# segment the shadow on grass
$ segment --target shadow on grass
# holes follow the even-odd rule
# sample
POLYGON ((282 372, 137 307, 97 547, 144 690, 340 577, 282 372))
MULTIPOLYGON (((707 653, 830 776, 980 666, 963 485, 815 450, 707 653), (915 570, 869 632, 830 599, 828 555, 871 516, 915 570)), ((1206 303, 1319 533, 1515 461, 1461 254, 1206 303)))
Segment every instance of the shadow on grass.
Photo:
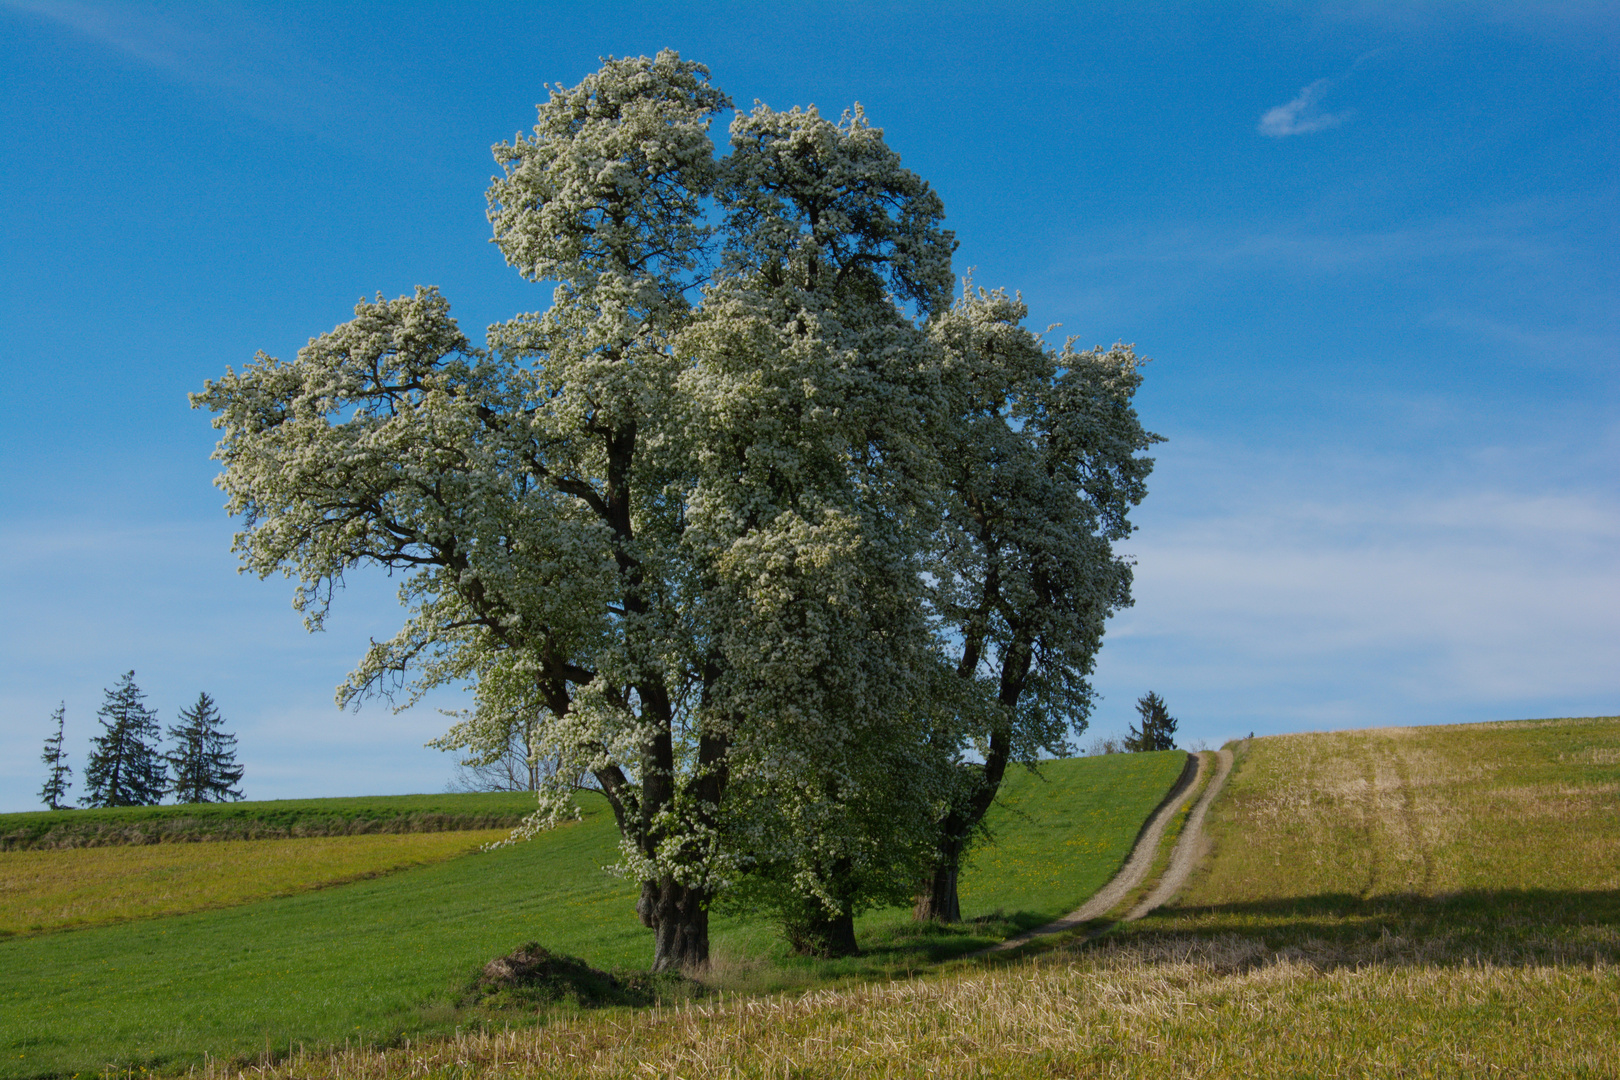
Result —
POLYGON ((860 952, 855 956, 827 959, 792 954, 783 938, 768 927, 746 939, 731 937, 717 950, 714 969, 699 978, 710 988, 730 993, 767 994, 880 979, 905 978, 936 969, 1034 927, 1044 925, 1057 916, 1049 912, 995 912, 954 924, 911 921, 908 911, 896 910, 862 918, 856 927, 860 952))
POLYGON ((1033 929, 1043 926, 1062 916, 1063 912, 1032 912, 1023 910, 1010 913, 999 911, 954 924, 931 922, 903 922, 872 929, 861 941, 862 955, 853 959, 879 965, 901 958, 918 961, 925 965, 944 963, 1033 929))
POLYGON ((1366 898, 1348 894, 1329 894, 1287 899, 1164 909, 1099 940, 1110 943, 1155 938, 1170 941, 1235 937, 1247 939, 1282 958, 1300 959, 1325 968, 1372 964, 1539 966, 1549 964, 1620 963, 1620 890, 1571 891, 1526 889, 1522 890, 1465 890, 1437 896, 1394 894, 1366 898))

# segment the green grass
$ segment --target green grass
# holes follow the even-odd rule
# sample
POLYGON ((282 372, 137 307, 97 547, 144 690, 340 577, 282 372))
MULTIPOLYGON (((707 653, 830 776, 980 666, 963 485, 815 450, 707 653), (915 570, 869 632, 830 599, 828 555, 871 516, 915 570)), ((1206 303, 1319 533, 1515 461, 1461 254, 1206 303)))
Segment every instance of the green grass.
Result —
MULTIPOLYGON (((256 1080, 409 1076, 470 1078, 822 1076, 963 1077, 1614 1077, 1620 1049, 1620 718, 1335 733, 1250 740, 1209 818, 1215 841, 1212 859, 1173 906, 1117 932, 1042 953, 947 965, 913 979, 867 982, 772 997, 701 1001, 679 1009, 565 1017, 537 1029, 464 1031, 454 1039, 393 1050, 307 1054, 255 1075, 256 1080)), ((204 1069, 203 1080, 239 1075, 231 1069, 204 1069)))
POLYGON ((83 809, 0 814, 0 851, 219 839, 254 839, 512 827, 535 808, 532 794, 517 792, 389 796, 83 809))
POLYGON ((159 844, 17 851, 0 854, 0 938, 17 933, 39 933, 224 907, 346 883, 460 855, 510 835, 507 829, 255 840, 229 840, 205 844, 159 844))
POLYGON ((632 910, 636 888, 597 869, 613 855, 613 820, 600 799, 589 800, 586 818, 533 843, 472 855, 385 878, 229 909, 0 942, 0 1025, 4 1076, 94 1072, 108 1062, 157 1068, 192 1063, 206 1053, 222 1057, 361 1037, 371 1041, 442 1027, 460 983, 482 962, 530 938, 605 963, 631 964, 645 955, 646 942, 632 910))
MULTIPOLYGON (((357 1040, 376 1043, 445 1032, 479 1017, 458 1007, 458 998, 481 963, 530 939, 603 968, 640 968, 650 960, 650 936, 633 915, 636 886, 601 872, 617 855, 613 821, 600 797, 585 796, 585 819, 531 842, 340 887, 226 909, 0 942, 0 1076, 42 1076, 97 1072, 107 1064, 180 1070, 208 1056, 228 1058, 357 1040)), ((745 985, 800 984, 914 970, 1009 933, 1020 921, 1043 920, 1072 908, 1122 861, 1142 821, 1180 771, 1179 756, 1167 753, 1048 763, 1043 780, 1018 773, 1008 778, 1005 805, 993 812, 996 846, 984 850, 964 876, 963 893, 968 912, 1002 912, 1002 918, 951 933, 913 932, 904 912, 873 913, 859 927, 868 955, 828 965, 786 959, 771 928, 737 918, 714 920, 715 953, 745 985), (1052 851, 1051 865, 1037 865, 1034 855, 1052 851)))
POLYGON ((907 976, 1066 915, 1109 880, 1123 863, 1145 821, 1177 779, 1187 756, 1181 750, 1048 761, 1036 773, 1020 768, 1009 771, 987 820, 991 840, 972 851, 958 886, 964 922, 953 926, 914 923, 908 909, 882 909, 856 919, 862 955, 830 961, 793 956, 769 921, 717 916, 711 927, 715 967, 723 984, 752 992, 780 991, 837 981, 907 976))
POLYGON ((1004 912, 1020 929, 1030 929, 1071 911, 1108 881, 1119 868, 1148 816, 1180 776, 1187 754, 1177 750, 1045 763, 1039 778, 1021 770, 1009 774, 991 822, 995 843, 974 853, 960 890, 964 919, 1004 912), (1106 784, 1087 785, 1084 778, 1091 773, 1108 779, 1106 784))

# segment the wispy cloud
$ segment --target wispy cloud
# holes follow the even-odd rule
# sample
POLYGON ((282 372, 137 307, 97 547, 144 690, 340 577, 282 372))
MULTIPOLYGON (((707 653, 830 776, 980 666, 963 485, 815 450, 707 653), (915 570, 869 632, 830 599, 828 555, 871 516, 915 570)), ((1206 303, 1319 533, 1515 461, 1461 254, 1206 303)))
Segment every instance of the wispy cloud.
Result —
POLYGON ((260 121, 323 138, 333 138, 333 130, 350 130, 359 112, 379 109, 376 93, 311 59, 307 51, 290 48, 287 31, 246 12, 229 9, 168 12, 81 0, 0 0, 0 12, 9 11, 41 20, 260 121))
POLYGON ((209 35, 153 13, 71 1, 46 3, 35 0, 0 0, 0 6, 40 18, 69 30, 140 63, 187 82, 222 85, 233 90, 261 89, 242 77, 241 68, 232 69, 215 61, 223 50, 220 42, 209 35))
MULTIPOLYGON (((1137 605, 1117 618, 1099 666, 1099 684, 1108 699, 1098 730, 1106 730, 1141 688, 1153 686, 1186 710, 1188 736, 1225 737, 1243 732, 1515 717, 1614 710, 1620 700, 1611 669, 1620 623, 1610 599, 1620 587, 1620 500, 1596 487, 1549 490, 1492 476, 1400 483, 1413 462, 1365 457, 1298 460, 1205 443, 1162 449, 1156 497, 1186 508, 1181 491, 1198 488, 1205 504, 1156 516, 1145 506, 1143 528, 1129 546, 1137 557, 1137 605)), ((1514 454, 1539 461, 1543 451, 1520 445, 1514 454)))
POLYGON ((1338 113, 1325 113, 1317 110, 1317 102, 1332 84, 1332 80, 1320 79, 1303 88, 1293 100, 1268 110, 1262 117, 1258 127, 1259 132, 1270 137, 1278 138, 1315 132, 1338 126, 1354 114, 1349 110, 1338 113))
POLYGON ((1489 343, 1501 355, 1533 360, 1546 369, 1591 368, 1612 368, 1613 358, 1620 355, 1620 321, 1601 311, 1593 311, 1594 319, 1587 325, 1546 325, 1546 311, 1539 311, 1541 325, 1534 325, 1526 312, 1517 320, 1504 319, 1483 311, 1446 308, 1431 313, 1427 318, 1428 323, 1453 329, 1489 343))
POLYGON ((1435 312, 1434 326, 1467 331, 1476 340, 1483 328, 1463 327, 1458 320, 1470 313, 1496 321, 1588 336, 1564 343, 1577 348, 1572 357, 1589 358, 1614 341, 1620 326, 1608 314, 1617 279, 1606 246, 1588 235, 1588 222, 1601 221, 1609 206, 1602 198, 1574 198, 1481 206, 1443 215, 1409 218, 1384 228, 1324 228, 1322 220, 1265 218, 1239 224, 1165 220, 1075 231, 1070 247, 1044 284, 1070 327, 1185 316, 1190 298, 1208 295, 1208 289, 1241 289, 1247 296, 1290 293, 1325 316, 1345 311, 1353 288, 1385 288, 1390 281, 1402 280, 1407 307, 1381 305, 1379 311, 1412 324, 1435 312))

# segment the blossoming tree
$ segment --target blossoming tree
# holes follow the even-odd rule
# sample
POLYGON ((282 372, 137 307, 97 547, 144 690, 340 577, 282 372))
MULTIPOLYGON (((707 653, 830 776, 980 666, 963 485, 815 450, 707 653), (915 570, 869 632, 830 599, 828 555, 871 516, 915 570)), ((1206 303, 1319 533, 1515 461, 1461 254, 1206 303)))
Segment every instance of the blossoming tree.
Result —
MULTIPOLYGON (((542 828, 572 813, 573 778, 588 775, 610 803, 622 836, 622 869, 643 883, 637 912, 654 934, 654 969, 705 964, 710 903, 740 877, 770 878, 810 911, 810 938, 850 944, 853 911, 911 888, 939 860, 941 815, 971 803, 985 779, 961 758, 976 733, 1026 722, 1062 726, 1057 709, 1085 695, 1035 694, 1023 711, 998 705, 980 670, 990 659, 1019 668, 1024 649, 1059 656, 1061 642, 971 617, 975 579, 962 508, 1009 499, 1021 481, 1007 472, 984 498, 956 478, 985 440, 962 411, 973 364, 994 369, 994 334, 1017 338, 1016 313, 983 296, 949 305, 954 244, 938 199, 856 111, 833 123, 812 110, 755 108, 732 122, 729 155, 717 156, 708 128, 729 102, 701 66, 670 53, 608 62, 577 86, 553 88, 532 133, 494 147, 502 171, 487 193, 495 241, 511 265, 533 281, 555 283, 551 307, 493 327, 481 348, 464 337, 436 289, 358 304, 353 320, 311 341, 291 363, 263 356, 209 384, 192 401, 215 412, 228 508, 245 522, 234 544, 247 570, 293 574, 307 623, 318 627, 345 572, 369 564, 403 572, 404 626, 368 652, 337 696, 471 681, 476 707, 496 729, 537 716, 537 755, 555 763, 529 827, 542 828)), ((1061 416, 1091 383, 1048 373, 1046 398, 1009 377, 1002 424, 1066 445, 1085 434, 1061 416)), ((1063 354, 1088 373, 1113 363, 1128 403, 1130 365, 1113 354, 1063 354)), ((1122 601, 1118 580, 1087 590, 1093 615, 1122 601)), ((1092 481, 1069 472, 1059 450, 1049 486, 1092 481)), ((1052 738, 1010 735, 1013 756, 1052 738)), ((1095 514, 1074 526, 1106 548, 1095 514)), ((1071 506, 1041 488, 1042 513, 1071 506)), ((1050 520, 1046 548, 1061 546, 1064 524, 1050 520)))

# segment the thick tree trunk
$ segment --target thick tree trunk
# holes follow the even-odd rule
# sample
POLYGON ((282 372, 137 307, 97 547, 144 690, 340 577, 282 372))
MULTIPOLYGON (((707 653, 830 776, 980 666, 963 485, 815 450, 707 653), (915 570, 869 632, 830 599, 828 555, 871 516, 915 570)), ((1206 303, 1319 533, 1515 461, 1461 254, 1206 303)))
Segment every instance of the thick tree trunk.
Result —
POLYGON ((957 887, 959 871, 959 850, 954 856, 943 850, 943 844, 939 857, 929 876, 922 882, 914 907, 914 919, 918 921, 959 922, 961 917, 957 887))
POLYGON ((993 802, 1004 774, 1010 747, 1009 741, 998 733, 992 740, 978 788, 963 804, 949 813, 939 824, 939 832, 933 868, 920 884, 913 911, 914 920, 952 923, 961 921, 958 882, 960 865, 974 831, 993 802))
POLYGON ((823 958, 832 958, 856 955, 859 951, 855 936, 853 914, 847 911, 831 917, 819 903, 811 902, 803 920, 791 923, 786 928, 789 942, 795 953, 823 958))
POLYGON ((644 881, 636 910, 644 925, 652 929, 655 935, 655 952, 652 970, 694 972, 706 969, 709 957, 708 920, 708 896, 705 891, 680 885, 670 876, 654 881, 644 881))

